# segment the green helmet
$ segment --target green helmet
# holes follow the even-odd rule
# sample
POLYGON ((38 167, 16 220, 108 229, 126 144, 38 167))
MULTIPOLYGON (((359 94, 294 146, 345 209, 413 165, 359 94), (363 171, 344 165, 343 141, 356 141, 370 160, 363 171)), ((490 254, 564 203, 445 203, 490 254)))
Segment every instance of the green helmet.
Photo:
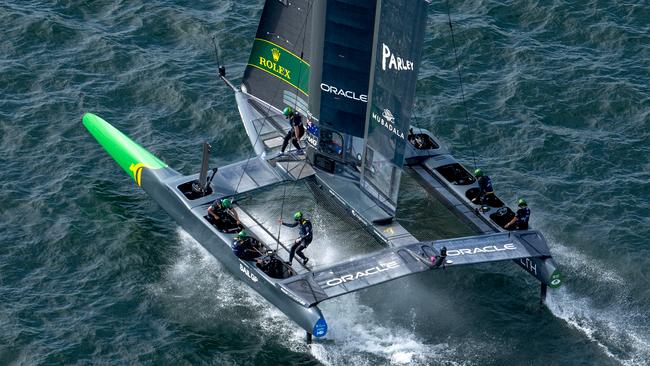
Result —
POLYGON ((232 205, 231 199, 225 198, 221 200, 221 206, 224 208, 230 208, 232 205))
POLYGON ((481 169, 479 168, 477 168, 476 170, 475 168, 474 175, 477 177, 482 177, 484 175, 481 169))
POLYGON ((294 216, 294 220, 299 221, 302 217, 302 212, 298 211, 296 213, 295 211, 293 218, 294 216))
POLYGON ((519 198, 517 202, 518 206, 527 206, 527 203, 525 199, 523 198, 519 198))
POLYGON ((287 117, 293 114, 293 109, 290 107, 285 107, 283 111, 283 115, 287 117))
POLYGON ((239 239, 247 237, 247 232, 245 230, 241 230, 236 236, 237 239, 239 239))

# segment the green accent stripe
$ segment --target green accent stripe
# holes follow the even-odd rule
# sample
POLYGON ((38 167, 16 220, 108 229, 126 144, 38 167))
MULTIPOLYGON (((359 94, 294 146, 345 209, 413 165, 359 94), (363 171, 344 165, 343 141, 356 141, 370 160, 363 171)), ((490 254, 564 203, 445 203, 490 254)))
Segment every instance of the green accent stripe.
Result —
POLYGON ((259 38, 255 38, 248 63, 248 66, 258 69, 274 76, 295 88, 308 96, 309 90, 309 85, 310 65, 298 56, 279 45, 267 40, 259 38))
POLYGON ((120 166, 124 170, 137 182, 135 172, 131 168, 143 163, 145 167, 152 169, 166 168, 168 165, 163 162, 133 141, 110 124, 94 114, 87 113, 82 118, 83 124, 91 134, 120 166))
POLYGON ((306 96, 310 96, 307 93, 292 83, 272 72, 271 72, 264 68, 252 64, 248 64, 248 66, 250 66, 260 70, 269 74, 289 84, 301 92, 306 96))

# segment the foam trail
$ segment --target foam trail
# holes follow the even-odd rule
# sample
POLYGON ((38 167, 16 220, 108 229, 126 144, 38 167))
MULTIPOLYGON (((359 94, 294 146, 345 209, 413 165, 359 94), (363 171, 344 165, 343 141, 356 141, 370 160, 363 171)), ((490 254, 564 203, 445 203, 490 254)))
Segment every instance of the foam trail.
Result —
POLYGON ((615 272, 606 269, 605 263, 600 263, 559 243, 554 243, 553 250, 559 262, 568 267, 577 280, 583 277, 594 283, 594 287, 602 290, 595 292, 610 300, 602 300, 607 306, 597 306, 595 296, 581 296, 570 288, 570 281, 566 283, 559 289, 550 291, 547 303, 549 310, 557 317, 564 320, 572 327, 580 331, 601 348, 606 355, 626 366, 646 365, 650 357, 650 341, 640 328, 636 326, 639 318, 648 316, 630 309, 633 305, 626 299, 633 298, 625 284, 625 280, 615 272))
POLYGON ((323 311, 327 314, 337 314, 336 318, 331 318, 329 322, 331 330, 327 338, 334 341, 318 343, 311 346, 312 355, 324 364, 331 365, 347 364, 362 365, 388 364, 395 365, 426 365, 434 363, 442 363, 452 365, 460 365, 455 359, 456 349, 445 343, 435 345, 423 343, 413 332, 398 326, 387 326, 377 321, 377 316, 372 308, 361 304, 357 295, 353 294, 335 299, 322 305, 323 311))
POLYGON ((357 295, 344 296, 322 305, 330 326, 328 336, 309 345, 305 344, 303 331, 278 310, 244 284, 233 277, 197 242, 187 233, 179 228, 177 232, 181 246, 178 260, 169 271, 163 284, 155 286, 153 290, 162 301, 169 304, 169 316, 199 329, 209 323, 213 327, 250 327, 251 334, 258 329, 261 337, 274 340, 295 352, 307 352, 322 363, 329 365, 349 364, 362 365, 388 364, 393 365, 425 365, 433 363, 443 363, 447 365, 460 365, 466 363, 457 355, 458 347, 462 347, 466 351, 473 348, 477 351, 472 353, 485 355, 483 345, 466 342, 452 346, 446 343, 438 344, 425 344, 411 331, 400 326, 386 325, 379 322, 373 309, 361 303, 357 295))

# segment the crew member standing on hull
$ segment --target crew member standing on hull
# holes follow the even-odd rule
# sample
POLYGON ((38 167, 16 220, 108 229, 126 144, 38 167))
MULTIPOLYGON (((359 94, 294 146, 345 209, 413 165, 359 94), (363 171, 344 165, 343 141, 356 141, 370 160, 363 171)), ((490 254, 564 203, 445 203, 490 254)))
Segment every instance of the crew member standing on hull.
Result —
POLYGON ((289 227, 294 227, 298 226, 300 237, 296 239, 290 250, 289 263, 291 265, 294 255, 297 254, 302 260, 305 266, 309 260, 303 253, 303 252, 312 241, 313 239, 312 225, 310 221, 304 218, 302 212, 299 211, 294 214, 294 223, 285 223, 280 218, 279 222, 283 225, 289 227))
POLYGON ((494 190, 492 184, 491 178, 483 173, 482 169, 476 169, 474 172, 475 177, 477 178, 477 182, 479 187, 479 195, 472 200, 473 203, 478 204, 484 204, 494 199, 494 190))
POLYGON ((511 230, 527 230, 529 225, 528 226, 528 222, 530 217, 530 210, 527 206, 527 202, 522 198, 518 198, 518 209, 514 218, 504 226, 504 229, 511 230))
POLYGON ((290 107, 286 107, 283 111, 283 115, 288 119, 290 124, 290 128, 286 135, 285 135, 282 147, 280 152, 284 153, 290 140, 296 149, 298 153, 303 153, 299 142, 305 132, 305 129, 302 122, 302 118, 299 113, 295 111, 290 107))

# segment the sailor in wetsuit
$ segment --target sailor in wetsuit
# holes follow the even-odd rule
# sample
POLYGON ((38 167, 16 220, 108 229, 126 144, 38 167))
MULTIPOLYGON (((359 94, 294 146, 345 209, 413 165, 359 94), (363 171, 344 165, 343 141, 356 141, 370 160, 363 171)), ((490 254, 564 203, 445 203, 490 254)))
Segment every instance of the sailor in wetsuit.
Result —
POLYGON ((493 199, 494 199, 494 190, 492 184, 491 178, 483 173, 482 169, 477 169, 473 172, 476 178, 479 186, 479 195, 472 200, 473 203, 478 204, 483 204, 493 199))
POLYGON ((240 223, 238 215, 236 211, 232 207, 232 201, 227 198, 215 200, 212 205, 208 209, 208 214, 217 222, 222 222, 227 224, 227 214, 233 219, 238 226, 240 223))
POLYGON ((278 279, 290 277, 294 273, 292 273, 290 268, 286 266, 283 262, 274 255, 267 255, 256 260, 256 264, 258 268, 259 268, 271 278, 278 278, 278 279))
POLYGON ((504 226, 504 229, 511 230, 528 230, 528 224, 530 216, 530 210, 527 206, 525 199, 519 197, 518 202, 518 209, 514 218, 504 226))
POLYGON ((291 265, 294 255, 297 254, 302 260, 305 266, 309 260, 303 253, 303 250, 311 243, 313 239, 312 226, 311 222, 303 217, 302 213, 299 211, 294 214, 294 223, 286 223, 281 220, 280 221, 281 224, 288 227, 294 227, 298 226, 299 232, 300 237, 296 239, 290 250, 289 263, 291 265))
POLYGON ((281 150, 282 153, 284 153, 288 145, 290 140, 296 149, 299 154, 303 152, 302 151, 299 142, 305 132, 305 129, 302 122, 302 117, 295 111, 291 107, 287 107, 283 109, 283 114, 289 121, 290 125, 290 129, 285 136, 281 150))
POLYGON ((262 254, 260 250, 259 245, 255 243, 255 239, 248 236, 246 231, 242 229, 235 237, 231 245, 234 254, 239 258, 246 260, 253 260, 261 256, 262 254))
POLYGON ((410 143, 417 149, 422 150, 426 148, 426 145, 424 140, 422 136, 422 134, 415 134, 413 130, 413 128, 409 128, 409 132, 407 138, 410 143))

